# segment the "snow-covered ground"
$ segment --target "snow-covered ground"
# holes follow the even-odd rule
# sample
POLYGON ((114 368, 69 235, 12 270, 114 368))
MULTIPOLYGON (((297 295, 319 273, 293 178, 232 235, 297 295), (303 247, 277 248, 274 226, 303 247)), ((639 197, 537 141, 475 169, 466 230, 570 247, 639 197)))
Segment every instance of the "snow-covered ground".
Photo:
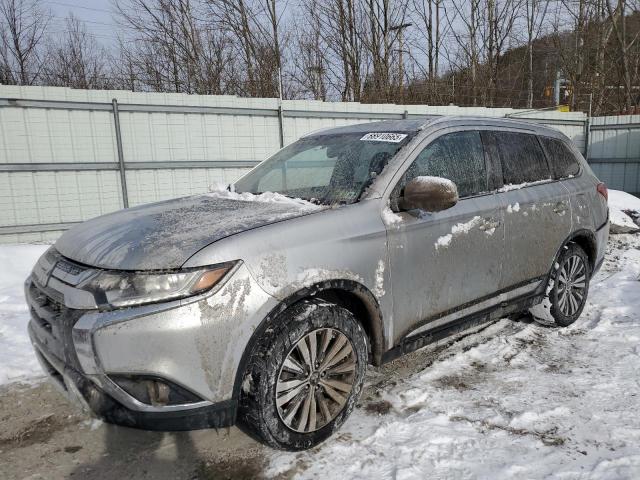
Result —
MULTIPOLYGON (((409 373, 390 377, 385 368, 371 371, 367 379, 374 398, 365 398, 341 430, 321 446, 305 453, 269 452, 266 477, 284 473, 302 478, 407 479, 440 478, 534 478, 601 479, 640 478, 640 295, 640 233, 611 236, 605 266, 592 281, 588 304, 581 318, 568 329, 555 329, 529 321, 502 320, 444 347, 430 347, 403 360, 422 365, 429 359, 427 368, 408 366, 409 373)), ((46 245, 0 246, 0 384, 42 377, 26 334, 28 315, 21 284, 46 245)), ((614 193, 612 210, 635 210, 634 200, 614 193)))
MULTIPOLYGON (((557 329, 531 322, 500 321, 477 333, 466 337, 439 354, 430 366, 378 391, 380 404, 390 412, 382 415, 367 413, 367 408, 357 410, 335 437, 310 452, 273 454, 267 475, 295 470, 300 478, 409 479, 440 478, 540 478, 601 479, 640 478, 640 294, 640 234, 612 236, 606 263, 592 282, 588 304, 581 318, 569 328, 557 329)), ((374 372, 368 380, 376 385, 384 374, 374 372)))
POLYGON ((34 355, 26 330, 29 314, 24 298, 23 283, 39 257, 49 246, 43 245, 1 245, 0 251, 0 385, 14 381, 24 380, 43 375, 40 367, 34 355))
POLYGON ((640 220, 640 198, 634 196, 623 191, 613 190, 609 190, 609 201, 608 201, 610 212, 611 229, 612 233, 627 233, 638 230, 638 226, 634 221, 640 220))

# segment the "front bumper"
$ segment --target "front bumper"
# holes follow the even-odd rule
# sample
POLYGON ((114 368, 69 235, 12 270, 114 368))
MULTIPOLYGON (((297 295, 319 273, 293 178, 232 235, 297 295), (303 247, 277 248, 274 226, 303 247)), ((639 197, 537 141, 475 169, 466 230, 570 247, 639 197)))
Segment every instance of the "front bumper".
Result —
POLYGON ((64 364, 49 352, 35 331, 33 322, 29 326, 29 334, 38 359, 43 369, 47 373, 58 389, 70 402, 97 416, 107 422, 128 427, 159 431, 174 431, 191 430, 205 428, 221 428, 231 426, 235 423, 237 411, 237 402, 233 399, 185 410, 151 411, 134 410, 126 407, 104 391, 93 381, 87 376, 70 366, 64 364))
POLYGON ((44 369, 68 398, 110 423, 153 430, 187 430, 211 427, 227 427, 235 422, 237 403, 236 377, 244 350, 254 330, 276 301, 259 288, 244 266, 240 266, 228 280, 214 293, 188 299, 111 311, 79 310, 66 307, 62 297, 29 279, 25 284, 25 295, 31 311, 29 334, 36 353, 44 369), (189 403, 163 405, 143 403, 118 385, 117 378, 122 377, 152 377, 187 390, 197 398, 189 403))

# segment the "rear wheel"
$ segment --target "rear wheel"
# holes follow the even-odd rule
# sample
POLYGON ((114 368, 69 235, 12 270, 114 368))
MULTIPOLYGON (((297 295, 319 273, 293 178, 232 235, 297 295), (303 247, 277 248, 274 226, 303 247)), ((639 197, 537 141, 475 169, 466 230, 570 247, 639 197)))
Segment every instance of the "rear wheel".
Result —
POLYGON ((245 373, 239 411, 239 423, 241 428, 258 440, 273 447, 288 450, 300 450, 313 447, 327 438, 344 422, 352 410, 362 389, 367 361, 367 345, 364 331, 351 312, 339 306, 317 298, 300 302, 281 314, 273 328, 267 328, 255 349, 245 373))
POLYGON ((590 279, 590 265, 588 257, 582 248, 576 244, 570 243, 564 247, 551 273, 545 297, 541 303, 533 307, 530 312, 534 317, 553 322, 560 326, 568 326, 575 322, 580 315, 586 303, 590 279))

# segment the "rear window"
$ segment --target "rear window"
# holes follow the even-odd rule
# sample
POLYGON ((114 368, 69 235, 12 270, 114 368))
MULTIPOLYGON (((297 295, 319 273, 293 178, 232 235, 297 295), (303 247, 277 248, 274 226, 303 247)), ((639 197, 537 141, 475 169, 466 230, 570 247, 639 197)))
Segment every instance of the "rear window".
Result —
POLYGON ((557 139, 546 137, 539 137, 546 151, 553 176, 554 179, 561 179, 576 175, 579 173, 579 164, 575 156, 568 146, 563 142, 557 139))
POLYGON ((499 151, 502 165, 503 175, 503 180, 505 185, 514 184, 519 184, 539 181, 551 178, 551 174, 543 151, 537 138, 535 135, 522 133, 496 131, 494 133, 499 151))

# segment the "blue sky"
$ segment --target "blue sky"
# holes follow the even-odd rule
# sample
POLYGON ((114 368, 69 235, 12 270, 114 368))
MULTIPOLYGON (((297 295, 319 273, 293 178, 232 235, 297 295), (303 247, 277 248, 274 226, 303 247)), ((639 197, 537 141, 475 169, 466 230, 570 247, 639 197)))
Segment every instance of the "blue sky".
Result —
POLYGON ((50 11, 53 16, 50 31, 55 34, 62 33, 66 30, 66 24, 65 19, 69 13, 72 13, 78 18, 85 23, 88 32, 95 37, 96 41, 108 47, 116 43, 116 25, 112 15, 113 8, 110 0, 39 0, 42 7, 50 11))

